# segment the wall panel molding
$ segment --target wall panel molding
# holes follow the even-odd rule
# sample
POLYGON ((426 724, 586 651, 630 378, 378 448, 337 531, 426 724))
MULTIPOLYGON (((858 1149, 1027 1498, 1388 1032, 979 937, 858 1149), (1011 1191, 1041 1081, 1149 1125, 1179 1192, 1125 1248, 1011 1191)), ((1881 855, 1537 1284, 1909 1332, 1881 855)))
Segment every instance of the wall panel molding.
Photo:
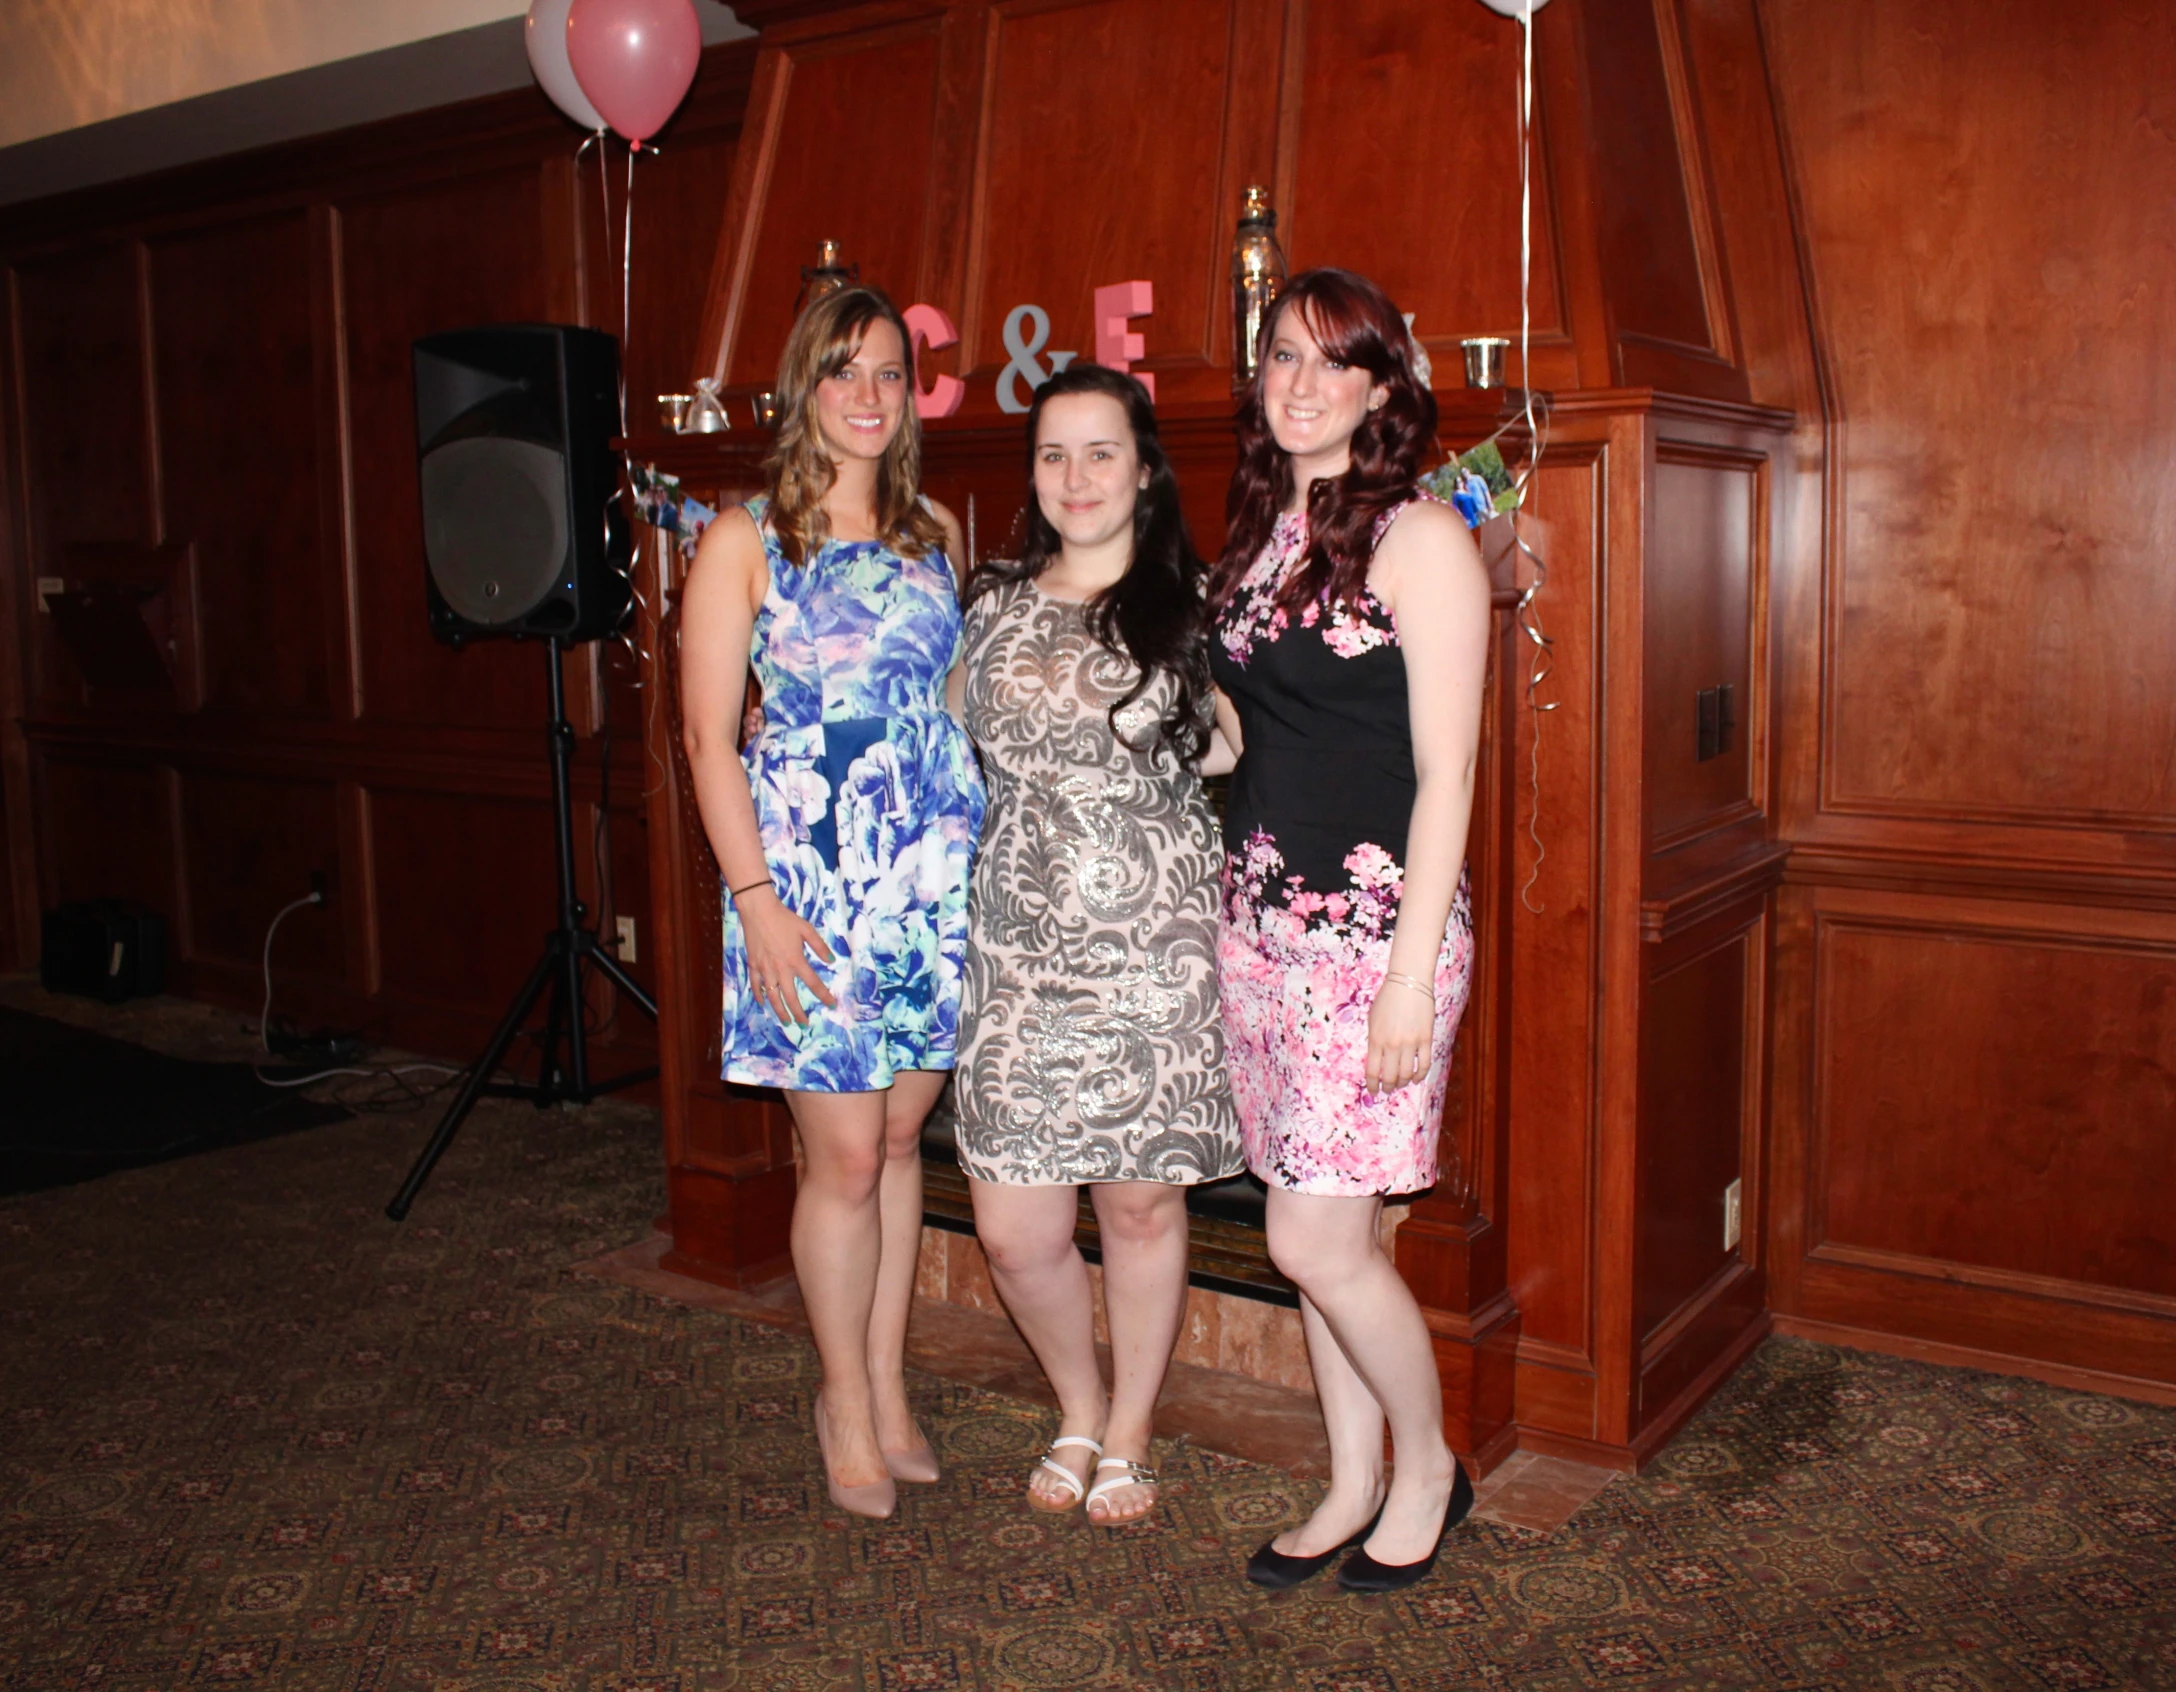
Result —
POLYGON ((2176 609, 2168 507, 2136 497, 2162 477, 2176 416, 2160 383, 2176 323, 2167 295, 2133 296, 2128 278, 2176 238, 2176 145, 2124 117, 2176 78, 2176 39, 2118 7, 2029 15, 2021 0, 1929 0, 1909 17, 1874 0, 1677 0, 1686 24, 1743 3, 1756 17, 1796 229, 1805 319, 1767 353, 1758 382, 1823 416, 1800 461, 1823 476, 1820 502, 1794 502, 1794 546, 1781 574, 1778 799, 1792 848, 1779 905, 1770 1233, 1772 1294, 1783 1330, 2121 1391, 2176 1387, 2176 1310, 2165 1220, 2176 1198, 2165 1133, 2176 1112, 2170 1005, 2176 993, 2176 669, 2164 634, 2176 609), (2037 472, 2054 435, 2080 473, 2051 481, 2037 472), (1981 333, 1997 299, 2007 347, 1981 333), (2029 59, 2011 48, 2021 26, 2036 32, 2029 59), (2066 230, 2097 230, 2090 254, 2066 230))
MULTIPOLYGON (((424 619, 408 342, 417 335, 480 322, 618 312, 618 228, 603 227, 595 157, 530 88, 514 94, 0 212, 7 334, 0 348, 0 636, 0 825, 6 826, 9 916, 0 933, 11 966, 33 956, 40 906, 111 894, 140 899, 169 918, 172 988, 257 1011, 266 921, 324 870, 332 906, 292 914, 276 939, 276 1012, 447 1057, 473 1056, 555 914, 541 648, 485 641, 456 656, 430 639, 424 619), (120 571, 166 589, 178 685, 119 692, 87 687, 33 596, 35 577, 120 571)), ((637 395, 657 367, 685 370, 696 326, 671 305, 701 284, 754 50, 712 51, 658 158, 641 161, 634 204, 638 321, 627 369, 637 395), (657 322, 640 321, 652 275, 657 322)), ((570 655, 578 883, 609 938, 615 914, 638 918, 641 978, 652 979, 637 691, 630 658, 592 646, 570 655), (602 724, 616 728, 607 875, 597 860, 602 724)), ((620 1014, 600 1041, 614 1069, 641 1067, 654 1043, 646 1020, 620 1014)), ((600 989, 594 1019, 617 1009, 600 989)))
POLYGON ((1829 369, 1831 462, 1819 794, 1824 811, 1871 820, 2131 831, 2168 841, 2176 828, 2176 773, 2162 752, 2176 737, 2176 676, 2158 634, 2176 614, 2176 581, 2164 567, 2176 536, 2166 509, 2133 493, 2159 475, 2172 422, 2165 393, 2139 372, 2158 367, 2176 328, 2176 306, 2133 295, 2128 279, 2176 240, 2176 148, 2122 116, 2176 75, 2176 44, 2137 14, 2093 8, 2037 34, 2031 75, 2008 57, 2010 32, 1985 5, 1948 0, 1911 18, 1870 1, 1761 0, 1814 270, 1815 322, 1829 369), (2055 485, 2030 472, 2057 426, 2082 472, 2055 485), (1997 354, 1979 333, 1996 298, 2018 355, 1997 354), (1907 263, 1878 231, 1908 225, 1929 264, 1907 263), (1855 39, 1855 56, 1824 50, 1815 40, 1855 39), (2100 229, 2090 250, 2060 231, 2100 229), (1959 192, 1928 198, 1929 180, 1957 183, 1959 192), (2064 137, 2060 144, 2014 146, 2019 137, 2064 137))
POLYGON ((2176 1384, 2176 1270, 2166 1241, 2167 1127, 2176 1110, 2176 909, 2056 902, 2012 888, 2007 897, 1798 880, 1796 856, 1785 892, 1784 999, 1807 1007, 1804 1034, 1778 1043, 1772 1215, 1777 1310, 1786 1317, 1887 1333, 1906 1341, 2176 1384))
POLYGON ((2024 1273, 1976 1263, 1828 1242, 1815 1245, 1807 1254, 1808 1263, 1934 1281, 1956 1286, 1984 1288, 2018 1295, 2176 1321, 2176 1294, 2148 1292, 2124 1287, 2098 1285, 2070 1278, 2024 1273))

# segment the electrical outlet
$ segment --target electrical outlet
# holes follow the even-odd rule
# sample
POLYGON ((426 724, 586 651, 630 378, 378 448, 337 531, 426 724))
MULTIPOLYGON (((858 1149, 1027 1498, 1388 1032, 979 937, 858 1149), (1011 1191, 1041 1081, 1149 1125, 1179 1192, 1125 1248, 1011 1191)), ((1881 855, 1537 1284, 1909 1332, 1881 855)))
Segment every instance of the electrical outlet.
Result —
POLYGON ((1737 1247, 1740 1241, 1742 1224, 1741 1209, 1742 1178, 1736 1178, 1725 1188, 1723 1196, 1723 1248, 1727 1251, 1737 1247))
POLYGON ((329 902, 329 880, 326 872, 321 869, 312 869, 309 876, 310 893, 318 905, 322 906, 329 902))
POLYGON ((616 952, 622 962, 633 963, 638 961, 637 922, 635 916, 621 915, 616 918, 616 952))

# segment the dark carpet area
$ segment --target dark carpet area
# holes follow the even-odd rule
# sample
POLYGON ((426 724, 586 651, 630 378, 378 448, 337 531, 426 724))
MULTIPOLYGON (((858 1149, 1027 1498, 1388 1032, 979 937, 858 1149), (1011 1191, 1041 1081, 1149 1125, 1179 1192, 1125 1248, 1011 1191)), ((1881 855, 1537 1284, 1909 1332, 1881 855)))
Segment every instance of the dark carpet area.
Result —
POLYGON ((250 1063, 185 1060, 48 1017, 0 1005, 0 1196, 64 1185, 213 1148, 240 1144, 345 1120, 351 1112, 342 1105, 267 1086, 250 1063))
POLYGON ((1311 1485, 1193 1448, 1165 1452, 1165 1506, 1116 1534, 1026 1511, 1021 1480, 1050 1424, 1038 1408, 926 1377, 914 1389, 948 1473, 883 1525, 849 1520, 826 1506, 808 1423, 814 1358, 798 1338, 571 1275, 568 1265, 645 1234, 662 1201, 654 1116, 625 1104, 548 1115, 497 1100, 482 1107, 404 1227, 379 1214, 429 1119, 367 1118, 0 1202, 0 1685, 19 1689, 261 1686, 391 1692, 782 1692, 1176 1688, 1383 1692, 1460 1688, 1889 1688, 1896 1692, 2176 1686, 2176 1411, 1788 1341, 1771 1342, 1646 1475, 1614 1484, 1557 1535, 1469 1525, 1429 1584, 1389 1600, 1350 1599, 1324 1582, 1270 1598, 1238 1578, 1244 1552, 1307 1506, 1311 1485))

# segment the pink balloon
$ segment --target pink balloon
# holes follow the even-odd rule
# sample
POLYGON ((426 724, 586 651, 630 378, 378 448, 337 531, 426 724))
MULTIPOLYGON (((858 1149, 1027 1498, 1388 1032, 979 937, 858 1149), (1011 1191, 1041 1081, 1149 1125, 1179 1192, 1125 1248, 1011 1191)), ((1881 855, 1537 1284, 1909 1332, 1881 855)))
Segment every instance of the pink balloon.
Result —
POLYGON ((646 140, 660 129, 685 98, 695 75, 701 52, 700 28, 691 0, 573 0, 567 15, 567 55, 582 91, 612 128, 633 143, 646 140))

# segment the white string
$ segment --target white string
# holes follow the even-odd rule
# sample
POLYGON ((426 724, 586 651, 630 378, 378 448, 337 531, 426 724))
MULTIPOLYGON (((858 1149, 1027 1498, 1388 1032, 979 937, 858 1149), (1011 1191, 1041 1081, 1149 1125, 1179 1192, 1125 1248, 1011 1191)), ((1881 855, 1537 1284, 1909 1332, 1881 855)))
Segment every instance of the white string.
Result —
POLYGON ((1533 867, 1519 894, 1528 911, 1541 914, 1530 898, 1546 853, 1538 827, 1541 717, 1561 702, 1539 702, 1536 692, 1552 671, 1551 640, 1544 630, 1536 601, 1548 578, 1545 562, 1520 531, 1519 519, 1545 446, 1545 431, 1536 418, 1530 364, 1532 235, 1531 128, 1533 65, 1533 0, 1528 0, 1519 13, 1522 32, 1522 60, 1518 91, 1521 280, 1520 367, 1523 422, 1529 446, 1525 461, 1515 481, 1519 497, 1511 514, 1515 563, 1521 553, 1532 562, 1532 578, 1514 606, 1514 622, 1535 648, 1527 679, 1527 699, 1534 716, 1530 746, 1530 802, 1528 832, 1534 847, 1533 867))
MULTIPOLYGON (((609 162, 604 129, 600 128, 578 147, 576 155, 577 170, 583 154, 593 145, 597 145, 602 223, 601 227, 606 243, 606 255, 609 259, 609 231, 612 219, 609 191, 609 162)), ((622 437, 626 432, 626 411, 624 358, 620 374, 619 406, 622 437)), ((623 329, 625 311, 623 294, 623 329)))
MULTIPOLYGON (((649 762, 657 771, 656 783, 652 786, 646 772, 643 796, 645 803, 673 779, 673 771, 655 749, 664 737, 657 718, 664 704, 662 689, 646 689, 644 702, 645 718, 644 749, 649 762)), ((660 616, 659 621, 660 655, 664 647, 663 611, 668 577, 677 540, 673 534, 659 528, 652 542, 656 577, 660 585, 660 616)), ((630 641, 630 649, 636 652, 639 679, 641 653, 630 641)))
POLYGON ((628 433, 628 419, 626 389, 626 358, 630 345, 631 323, 631 279, 632 197, 634 182, 635 156, 640 144, 630 144, 627 160, 627 189, 624 197, 622 321, 619 397, 620 431, 624 440, 628 433))
MULTIPOLYGON (((641 142, 629 144, 627 163, 627 186, 623 201, 622 280, 622 323, 619 392, 620 430, 623 443, 628 439, 627 366, 631 345, 632 206, 636 155, 641 149, 641 142)), ((649 615, 650 608, 640 585, 639 561, 631 552, 627 565, 621 570, 639 617, 649 615)), ((621 630, 620 637, 634 658, 634 684, 639 693, 646 686, 642 662, 648 655, 638 642, 621 630)), ((623 468, 630 497, 634 488, 634 470, 631 452, 623 444, 623 468)), ((609 228, 609 204, 607 200, 607 232, 609 228)), ((663 614, 662 593, 658 616, 663 614)), ((660 562, 660 584, 664 579, 660 562)))

